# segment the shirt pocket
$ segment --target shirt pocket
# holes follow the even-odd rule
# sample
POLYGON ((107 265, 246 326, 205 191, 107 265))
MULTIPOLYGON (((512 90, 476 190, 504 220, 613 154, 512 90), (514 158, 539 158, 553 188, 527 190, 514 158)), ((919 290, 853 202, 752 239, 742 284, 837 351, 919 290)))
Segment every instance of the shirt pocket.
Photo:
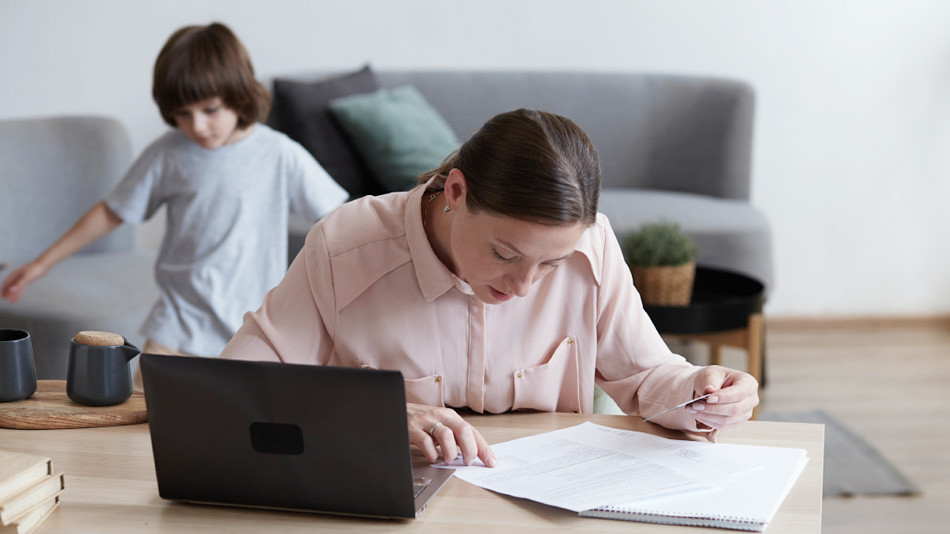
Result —
POLYGON ((405 383, 407 402, 441 407, 444 406, 443 387, 443 377, 440 375, 430 375, 416 379, 406 379, 405 383))
MULTIPOLYGON (((440 407, 444 407, 443 384, 443 376, 435 374, 415 379, 404 379, 406 397, 407 402, 440 407)), ((369 369, 376 369, 376 367, 368 364, 363 363, 360 368, 369 369)))
POLYGON ((512 376, 514 383, 514 396, 513 409, 530 409, 551 412, 580 412, 580 390, 578 364, 578 344, 573 336, 567 336, 557 347, 545 363, 537 366, 516 370, 512 376))

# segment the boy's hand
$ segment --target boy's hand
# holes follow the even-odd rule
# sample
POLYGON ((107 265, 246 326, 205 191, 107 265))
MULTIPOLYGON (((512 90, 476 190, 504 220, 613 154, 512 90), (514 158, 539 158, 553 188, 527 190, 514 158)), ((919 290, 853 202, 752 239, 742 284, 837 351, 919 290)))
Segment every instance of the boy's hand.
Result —
POLYGON ((123 219, 110 209, 104 201, 99 201, 92 207, 58 240, 35 259, 22 266, 7 277, 0 289, 0 297, 15 302, 19 300, 27 286, 47 273, 52 267, 94 241, 110 232, 123 223, 123 219))
POLYGON ((4 281, 0 292, 0 296, 12 302, 16 302, 21 298, 26 286, 47 273, 48 269, 40 263, 34 260, 22 266, 18 269, 12 272, 4 281))

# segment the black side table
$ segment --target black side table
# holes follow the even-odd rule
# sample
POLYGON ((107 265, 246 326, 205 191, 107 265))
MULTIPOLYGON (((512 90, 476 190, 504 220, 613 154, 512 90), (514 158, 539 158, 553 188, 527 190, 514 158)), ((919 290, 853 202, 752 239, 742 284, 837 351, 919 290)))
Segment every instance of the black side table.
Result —
POLYGON ((662 306, 644 305, 645 309, 659 332, 665 336, 708 343, 710 348, 710 364, 720 365, 722 358, 722 346, 732 346, 745 350, 747 354, 747 372, 763 385, 763 358, 764 324, 762 313, 764 298, 764 287, 762 283, 747 276, 719 269, 697 266, 691 302, 688 306, 662 306))

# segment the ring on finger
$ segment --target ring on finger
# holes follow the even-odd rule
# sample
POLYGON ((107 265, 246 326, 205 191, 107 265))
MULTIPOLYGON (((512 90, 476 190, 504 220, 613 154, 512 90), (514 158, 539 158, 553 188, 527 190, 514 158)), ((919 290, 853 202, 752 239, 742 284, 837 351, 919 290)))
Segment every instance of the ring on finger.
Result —
POLYGON ((433 432, 440 426, 444 426, 442 422, 436 422, 427 431, 429 435, 434 437, 433 432))

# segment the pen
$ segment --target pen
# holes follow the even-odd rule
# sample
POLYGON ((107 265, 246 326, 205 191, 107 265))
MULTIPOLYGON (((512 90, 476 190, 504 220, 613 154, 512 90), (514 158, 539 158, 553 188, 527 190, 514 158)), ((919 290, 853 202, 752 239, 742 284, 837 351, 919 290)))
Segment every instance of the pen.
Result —
POLYGON ((643 419, 643 423, 649 421, 652 419, 663 415, 679 408, 684 407, 688 405, 706 398, 714 393, 709 393, 685 402, 654 415, 647 418, 643 419))

